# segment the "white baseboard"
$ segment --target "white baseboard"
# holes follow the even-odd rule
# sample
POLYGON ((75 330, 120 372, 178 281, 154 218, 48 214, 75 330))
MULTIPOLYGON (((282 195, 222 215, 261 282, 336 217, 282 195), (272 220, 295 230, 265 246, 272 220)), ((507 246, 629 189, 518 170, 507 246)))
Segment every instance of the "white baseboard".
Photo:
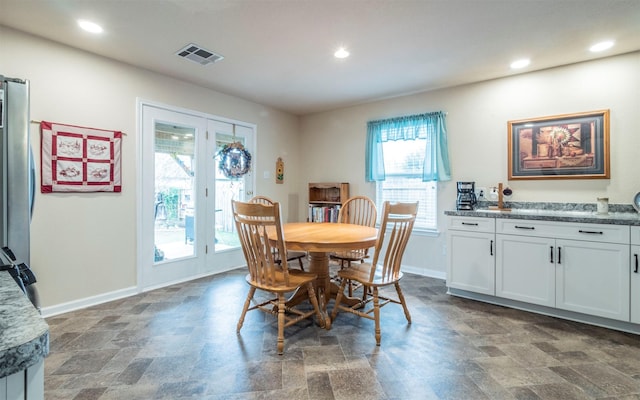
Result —
POLYGON ((174 280, 158 284, 141 289, 141 292, 146 292, 177 284, 202 278, 209 276, 218 274, 226 272, 235 269, 242 268, 242 266, 236 266, 230 267, 225 269, 213 271, 209 271, 199 274, 181 278, 174 280))
POLYGON ((140 292, 137 287, 133 286, 133 287, 126 288, 81 299, 46 307, 41 308, 42 316, 46 318, 65 313, 116 300, 134 295, 140 292))
POLYGON ((168 286, 202 278, 208 276, 225 272, 235 269, 240 268, 236 266, 224 270, 212 271, 156 285, 146 288, 139 288, 134 286, 105 293, 52 306, 41 308, 41 313, 44 318, 50 317, 65 313, 70 312, 89 307, 112 301, 135 295, 142 292, 146 292, 168 286))
POLYGON ((402 265, 402 271, 404 272, 411 273, 423 276, 446 280, 446 272, 444 271, 435 270, 422 268, 412 266, 402 265))
MULTIPOLYGON (((76 300, 47 307, 41 308, 41 315, 46 318, 89 307, 116 300, 135 295, 142 292, 145 292, 201 278, 212 275, 221 273, 243 267, 232 267, 224 270, 208 272, 186 278, 164 283, 141 289, 135 286, 76 300)), ((408 266, 403 266, 402 271, 428 277, 442 279, 446 279, 446 273, 442 271, 433 270, 408 266)))

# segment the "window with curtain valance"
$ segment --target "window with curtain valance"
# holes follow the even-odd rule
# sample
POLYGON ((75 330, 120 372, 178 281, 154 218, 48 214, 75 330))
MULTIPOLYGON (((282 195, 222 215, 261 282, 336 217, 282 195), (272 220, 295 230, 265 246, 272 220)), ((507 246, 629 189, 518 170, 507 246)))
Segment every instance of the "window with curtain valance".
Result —
POLYGON ((370 121, 367 126, 366 159, 366 181, 376 181, 376 202, 380 208, 384 201, 420 201, 415 228, 425 230, 435 230, 437 218, 437 181, 450 180, 450 171, 445 120, 445 113, 441 112, 429 113, 374 121, 370 121))

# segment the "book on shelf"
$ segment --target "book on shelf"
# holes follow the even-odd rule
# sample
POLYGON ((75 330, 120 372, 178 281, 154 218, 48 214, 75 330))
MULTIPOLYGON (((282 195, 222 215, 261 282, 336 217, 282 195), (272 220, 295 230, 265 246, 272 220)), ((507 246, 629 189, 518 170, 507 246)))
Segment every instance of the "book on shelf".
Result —
POLYGON ((339 212, 341 205, 325 206, 309 205, 309 209, 308 220, 311 222, 338 222, 338 217, 339 212))

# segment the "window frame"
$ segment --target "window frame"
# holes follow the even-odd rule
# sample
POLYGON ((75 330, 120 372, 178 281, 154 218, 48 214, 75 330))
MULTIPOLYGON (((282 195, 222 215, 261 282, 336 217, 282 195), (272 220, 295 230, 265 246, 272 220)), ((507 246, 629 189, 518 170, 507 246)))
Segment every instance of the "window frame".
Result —
MULTIPOLYGON (((414 226, 414 230, 418 232, 438 232, 437 203, 437 193, 438 195, 437 181, 422 181, 422 171, 418 170, 402 173, 397 171, 397 168, 387 168, 389 161, 389 152, 385 152, 385 170, 389 171, 393 169, 396 171, 385 173, 386 179, 376 182, 376 204, 378 209, 382 209, 382 205, 385 200, 396 201, 419 201, 418 217, 414 226), (383 194, 385 183, 398 182, 401 184, 403 179, 408 179, 412 180, 408 190, 421 190, 423 193, 417 198, 410 196, 407 198, 403 196, 393 196, 385 197, 383 194)), ((398 140, 394 141, 385 141, 382 146, 390 142, 410 142, 413 140, 398 140)), ((420 135, 419 139, 428 140, 420 135)), ((422 161, 424 162, 424 154, 422 154, 422 161)))

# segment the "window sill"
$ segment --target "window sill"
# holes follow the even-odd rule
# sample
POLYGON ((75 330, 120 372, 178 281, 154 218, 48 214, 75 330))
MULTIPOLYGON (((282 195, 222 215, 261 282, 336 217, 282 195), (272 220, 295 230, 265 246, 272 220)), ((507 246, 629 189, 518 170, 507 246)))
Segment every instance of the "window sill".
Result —
MULTIPOLYGON (((440 231, 436 229, 432 229, 416 228, 414 227, 411 234, 413 235, 425 237, 439 237, 440 235, 440 231)), ((376 224, 376 228, 380 228, 380 224, 376 224)))
POLYGON ((436 229, 418 229, 414 227, 413 232, 412 230, 412 235, 427 237, 439 237, 441 232, 436 229))

